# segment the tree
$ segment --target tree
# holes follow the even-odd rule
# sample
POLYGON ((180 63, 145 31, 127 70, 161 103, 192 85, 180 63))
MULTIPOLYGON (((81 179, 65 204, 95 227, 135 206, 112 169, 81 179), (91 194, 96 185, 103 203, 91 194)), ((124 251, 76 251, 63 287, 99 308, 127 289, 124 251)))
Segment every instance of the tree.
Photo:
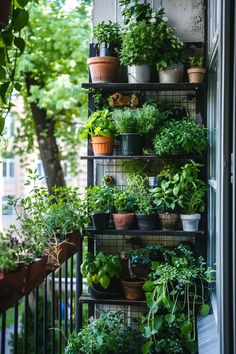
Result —
POLYGON ((16 73, 17 63, 25 48, 25 42, 21 35, 24 27, 27 26, 29 16, 25 6, 28 4, 29 0, 4 0, 0 2, 0 137, 4 128, 5 120, 12 107, 11 99, 13 90, 20 90, 21 88, 16 73))
POLYGON ((25 116, 21 117, 17 135, 18 151, 21 154, 32 151, 35 147, 35 135, 36 137, 47 180, 49 190, 54 186, 64 186, 65 182, 60 161, 64 158, 69 158, 72 162, 76 156, 78 141, 78 122, 81 118, 86 116, 85 110, 87 99, 80 87, 81 83, 87 79, 87 69, 86 60, 88 53, 90 34, 90 9, 88 0, 80 2, 78 6, 70 11, 66 9, 63 1, 56 1, 40 0, 30 6, 30 19, 26 39, 27 46, 20 62, 19 69, 25 76, 26 89, 24 93, 25 116))

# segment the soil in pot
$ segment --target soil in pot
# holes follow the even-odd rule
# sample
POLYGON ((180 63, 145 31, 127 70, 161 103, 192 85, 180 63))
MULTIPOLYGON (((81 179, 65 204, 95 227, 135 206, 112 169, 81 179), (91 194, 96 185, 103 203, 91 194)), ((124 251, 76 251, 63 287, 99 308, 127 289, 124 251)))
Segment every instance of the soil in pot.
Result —
POLYGON ((118 72, 119 66, 119 62, 117 58, 115 57, 108 56, 104 57, 92 57, 87 59, 87 63, 89 66, 91 77, 93 83, 104 83, 115 82, 118 72))
POLYGON ((121 153, 123 156, 127 156, 131 155, 132 156, 137 155, 141 155, 142 153, 143 144, 142 141, 142 135, 138 134, 134 134, 130 133, 131 134, 123 134, 120 136, 121 148, 121 153))
POLYGON ((152 215, 136 214, 136 216, 138 227, 139 229, 144 231, 153 230, 156 228, 157 220, 157 216, 154 214, 152 215))
POLYGON ((108 212, 106 213, 100 213, 92 214, 91 219, 92 217, 93 228, 96 230, 103 230, 108 229, 109 223, 110 213, 108 212))
POLYGON ((121 285, 121 281, 118 279, 111 279, 110 285, 105 289, 99 284, 94 284, 88 288, 89 294, 90 294, 92 298, 99 299, 104 299, 119 298, 123 296, 123 290, 121 285))
POLYGON ((189 68, 187 71, 190 83, 202 83, 204 79, 204 76, 206 72, 206 69, 201 67, 191 67, 193 68, 189 68))
POLYGON ((194 232, 198 231, 199 221, 201 217, 201 214, 181 214, 180 216, 182 223, 183 231, 194 232))
POLYGON ((145 278, 132 278, 134 279, 128 278, 126 278, 121 280, 122 285, 123 289, 126 299, 134 301, 137 300, 142 300, 144 297, 144 292, 142 288, 146 280, 145 278))
POLYGON ((91 139, 94 155, 98 156, 103 155, 111 155, 113 152, 113 143, 114 139, 111 137, 93 136, 91 139))
POLYGON ((135 214, 133 213, 129 213, 123 214, 113 213, 113 219, 115 226, 116 229, 119 230, 129 230, 133 228, 134 228, 135 224, 135 214))
POLYGON ((162 229, 165 230, 174 230, 176 227, 178 220, 178 214, 176 213, 166 212, 160 213, 159 211, 159 217, 162 229))

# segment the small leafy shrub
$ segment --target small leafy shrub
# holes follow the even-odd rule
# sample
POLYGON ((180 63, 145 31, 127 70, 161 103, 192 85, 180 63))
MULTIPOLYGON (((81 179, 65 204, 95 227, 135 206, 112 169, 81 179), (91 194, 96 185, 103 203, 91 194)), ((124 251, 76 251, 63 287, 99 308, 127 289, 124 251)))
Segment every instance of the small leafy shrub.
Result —
POLYGON ((121 264, 119 256, 107 255, 103 252, 99 252, 98 254, 87 253, 84 261, 81 266, 81 272, 83 276, 87 278, 88 285, 96 284, 100 284, 106 290, 110 284, 111 278, 118 278, 120 274, 121 268, 121 264))
POLYGON ((150 192, 148 183, 148 179, 139 175, 134 175, 129 178, 128 183, 128 188, 130 195, 132 195, 134 199, 134 210, 136 214, 140 214, 147 215, 154 214, 156 210, 155 209, 153 194, 150 192))
POLYGON ((130 194, 127 190, 122 190, 118 188, 116 188, 114 189, 113 200, 113 205, 116 213, 124 214, 125 213, 132 212, 134 208, 134 196, 130 194))
POLYGON ((116 130, 113 122, 111 118, 111 111, 110 113, 108 109, 102 109, 104 110, 97 111, 92 114, 85 125, 79 129, 79 134, 82 139, 85 139, 89 137, 98 136, 103 136, 112 137, 116 135, 116 130))
POLYGON ((121 312, 107 312, 100 315, 99 319, 94 319, 78 333, 74 333, 70 335, 67 342, 67 346, 65 350, 65 354, 124 354, 137 353, 136 342, 137 335, 135 331, 126 325, 121 312))
POLYGON ((202 154, 206 150, 207 144, 207 130, 204 126, 200 125, 194 120, 190 118, 188 118, 178 121, 172 120, 165 124, 165 125, 155 137, 153 143, 155 154, 160 155, 171 154, 175 152, 191 153, 195 153, 202 154))
POLYGON ((87 187, 86 190, 86 199, 87 201, 89 214, 101 213, 108 212, 111 205, 112 205, 113 195, 113 188, 108 186, 108 185, 103 184, 105 185, 96 185, 92 187, 87 187))

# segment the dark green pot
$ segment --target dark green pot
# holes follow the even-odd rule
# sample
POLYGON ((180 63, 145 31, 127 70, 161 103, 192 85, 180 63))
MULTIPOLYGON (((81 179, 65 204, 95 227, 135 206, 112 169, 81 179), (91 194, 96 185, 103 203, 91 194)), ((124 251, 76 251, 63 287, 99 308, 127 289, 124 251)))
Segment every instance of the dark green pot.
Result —
POLYGON ((120 138, 121 144, 121 153, 123 156, 127 156, 132 155, 130 156, 140 155, 142 154, 142 150, 143 146, 142 141, 142 135, 140 134, 133 134, 129 133, 131 134, 122 134, 120 138))

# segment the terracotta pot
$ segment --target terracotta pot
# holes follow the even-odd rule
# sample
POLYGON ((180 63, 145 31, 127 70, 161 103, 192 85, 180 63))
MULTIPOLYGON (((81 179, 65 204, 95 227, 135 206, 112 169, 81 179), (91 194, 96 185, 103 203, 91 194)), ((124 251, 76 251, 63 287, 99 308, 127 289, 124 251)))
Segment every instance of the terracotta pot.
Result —
POLYGON ((120 214, 118 213, 113 213, 113 219, 115 226, 117 230, 128 230, 133 228, 135 223, 135 214, 133 213, 120 214))
POLYGON ((91 76, 93 84, 94 83, 104 83, 115 82, 117 75, 119 66, 119 62, 117 58, 116 57, 112 57, 106 56, 108 57, 92 57, 87 59, 87 63, 89 66, 91 76))
POLYGON ((189 82, 192 83, 202 83, 204 78, 205 72, 206 74, 206 69, 202 67, 191 67, 193 68, 189 68, 187 71, 189 78, 189 82))
POLYGON ((0 26, 5 26, 7 25, 9 21, 9 17, 11 8, 11 5, 12 1, 10 0, 1 0, 0 5, 0 26))
POLYGON ((111 137, 94 136, 91 138, 92 142, 92 143, 94 155, 100 156, 101 155, 111 155, 113 151, 113 138, 111 137))
POLYGON ((162 212, 164 213, 159 212, 159 216, 161 224, 163 230, 174 230, 176 226, 178 219, 178 215, 177 213, 167 212, 162 212))
POLYGON ((144 297, 144 292, 142 288, 142 287, 146 280, 145 278, 136 278, 132 279, 128 278, 129 279, 122 279, 121 281, 123 289, 126 299, 134 301, 135 300, 142 300, 144 297))

